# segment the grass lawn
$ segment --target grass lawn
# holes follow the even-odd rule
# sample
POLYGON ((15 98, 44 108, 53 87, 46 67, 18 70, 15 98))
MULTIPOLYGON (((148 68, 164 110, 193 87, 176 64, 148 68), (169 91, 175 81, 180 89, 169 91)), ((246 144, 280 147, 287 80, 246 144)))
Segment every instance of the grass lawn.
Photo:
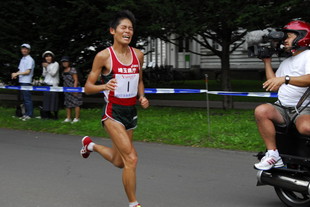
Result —
MULTIPOLYGON (((185 108, 161 107, 151 107, 146 110, 138 108, 139 116, 139 126, 135 131, 135 140, 139 141, 171 144, 198 147, 207 147, 238 150, 253 151, 259 151, 264 150, 264 145, 258 133, 254 119, 253 110, 229 110, 211 109, 210 114, 210 125, 208 125, 207 109, 185 108)), ((65 111, 61 110, 59 116, 63 118, 58 121, 34 119, 25 122, 13 117, 15 109, 9 107, 17 105, 14 101, 3 101, 0 105, 0 127, 7 128, 45 132, 64 134, 69 134, 82 136, 86 135, 100 137, 109 137, 102 128, 100 123, 101 109, 96 104, 92 104, 91 108, 81 110, 81 122, 76 124, 64 123, 60 122, 65 118, 65 111)), ((263 81, 249 80, 232 80, 232 90, 243 92, 264 91, 261 86, 263 81)), ((206 100, 206 94, 147 94, 148 99, 175 100, 206 100)), ((174 88, 197 89, 205 89, 205 80, 187 80, 181 84, 176 82, 168 84, 163 84, 159 86, 145 86, 148 88, 174 88)), ((274 98, 244 97, 234 96, 232 101, 257 102, 275 102, 274 98)), ((221 90, 220 83, 214 80, 209 80, 209 91, 221 90)), ((215 95, 209 95, 209 101, 223 100, 223 96, 215 95)), ((0 94, 17 94, 16 90, 12 90, 0 89, 0 94)), ((41 92, 34 92, 33 94, 41 95, 41 92)), ((38 110, 34 114, 39 115, 38 110)))
MULTIPOLYGON (((163 107, 154 107, 144 110, 138 107, 139 119, 139 126, 135 131, 135 141, 153 142, 198 147, 208 147, 226 149, 252 151, 260 151, 265 149, 257 131, 252 110, 211 110, 210 113, 210 137, 208 130, 207 112, 206 109, 181 108, 163 107)), ((81 114, 81 122, 73 124, 69 123, 61 123, 65 116, 65 110, 61 110, 59 116, 63 118, 57 121, 53 120, 43 120, 34 118, 25 122, 13 116, 16 109, 2 106, 0 109, 0 128, 6 128, 47 132, 61 134, 69 134, 82 136, 86 135, 100 137, 108 137, 101 126, 100 120, 101 114, 101 109, 96 108, 86 109, 82 109, 81 114)), ((35 115, 40 114, 36 110, 35 115)))

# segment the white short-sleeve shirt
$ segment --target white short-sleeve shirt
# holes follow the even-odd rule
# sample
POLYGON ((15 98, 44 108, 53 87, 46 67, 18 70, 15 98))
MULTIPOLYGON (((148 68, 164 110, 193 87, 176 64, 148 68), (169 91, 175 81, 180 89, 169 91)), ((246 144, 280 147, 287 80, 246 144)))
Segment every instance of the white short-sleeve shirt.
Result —
MULTIPOLYGON (((310 74, 310 50, 307 50, 295 56, 292 56, 284 60, 280 65, 277 71, 276 72, 276 77, 283 77, 287 75, 292 76, 300 76, 310 74)), ((282 84, 279 89, 278 94, 278 98, 283 106, 289 107, 293 107, 296 106, 299 100, 307 89, 309 87, 300 87, 289 84, 282 84)), ((310 102, 310 98, 309 97, 307 102, 306 100, 304 103, 305 105, 309 100, 310 102)))
POLYGON ((21 58, 18 68, 20 72, 24 72, 28 70, 29 69, 31 70, 30 74, 26 75, 19 75, 19 83, 32 83, 32 79, 34 71, 35 63, 33 59, 30 55, 28 55, 21 58))

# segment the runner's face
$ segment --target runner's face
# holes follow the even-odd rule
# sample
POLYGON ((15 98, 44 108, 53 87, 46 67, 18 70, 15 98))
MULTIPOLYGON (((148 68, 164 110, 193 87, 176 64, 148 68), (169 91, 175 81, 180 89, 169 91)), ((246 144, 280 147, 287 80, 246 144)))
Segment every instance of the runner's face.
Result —
POLYGON ((116 41, 122 44, 130 44, 133 34, 133 29, 132 22, 128 19, 125 19, 121 20, 119 25, 117 27, 115 31, 112 27, 110 30, 111 34, 114 35, 114 41, 116 41))

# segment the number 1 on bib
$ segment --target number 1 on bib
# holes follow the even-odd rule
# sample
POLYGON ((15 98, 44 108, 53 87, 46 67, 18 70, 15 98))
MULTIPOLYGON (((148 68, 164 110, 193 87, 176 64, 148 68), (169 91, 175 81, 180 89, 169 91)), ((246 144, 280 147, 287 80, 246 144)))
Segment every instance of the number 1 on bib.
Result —
POLYGON ((139 74, 116 74, 115 77, 117 81, 117 87, 115 91, 115 96, 119 98, 128 98, 135 97, 137 94, 138 90, 139 74))

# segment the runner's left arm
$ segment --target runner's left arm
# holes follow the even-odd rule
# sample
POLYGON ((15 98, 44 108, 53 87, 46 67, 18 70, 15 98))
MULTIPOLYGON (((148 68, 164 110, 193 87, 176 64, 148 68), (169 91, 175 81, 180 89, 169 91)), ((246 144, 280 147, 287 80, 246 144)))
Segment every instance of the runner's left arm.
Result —
POLYGON ((149 102, 147 98, 145 97, 144 88, 143 75, 143 71, 142 69, 144 57, 143 53, 139 50, 136 49, 136 53, 138 57, 140 64, 139 76, 138 93, 139 101, 141 105, 143 108, 147 108, 149 106, 149 102))

